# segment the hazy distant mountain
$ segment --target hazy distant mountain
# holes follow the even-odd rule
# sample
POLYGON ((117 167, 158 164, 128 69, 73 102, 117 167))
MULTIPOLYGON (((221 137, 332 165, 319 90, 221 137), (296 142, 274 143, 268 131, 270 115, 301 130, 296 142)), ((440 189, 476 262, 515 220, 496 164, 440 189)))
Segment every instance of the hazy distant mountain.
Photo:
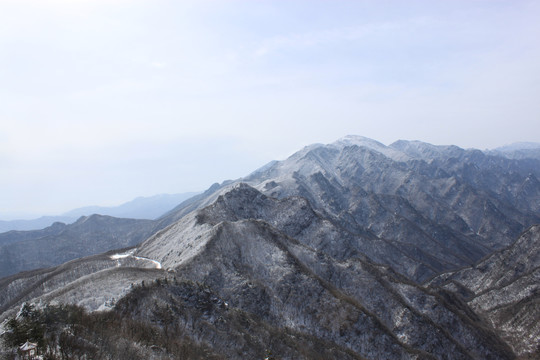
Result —
POLYGON ((155 231, 155 224, 152 220, 134 219, 122 219, 99 215, 92 215, 88 217, 82 217, 72 224, 55 223, 49 227, 42 230, 26 231, 12 231, 0 234, 0 278, 23 271, 53 266, 78 258, 104 252, 109 250, 136 245, 155 231))
POLYGON ((185 200, 199 193, 196 192, 188 192, 190 193, 172 194, 164 194, 147 197, 139 197, 129 202, 113 207, 90 206, 75 209, 58 216, 44 216, 37 219, 27 220, 18 220, 4 221, 0 220, 0 233, 12 230, 17 230, 21 231, 42 229, 51 225, 56 222, 60 222, 68 224, 72 223, 82 216, 88 216, 94 214, 105 215, 122 218, 145 219, 154 219, 164 214, 185 200))
POLYGON ((93 214, 105 215, 122 218, 143 219, 155 219, 169 211, 187 199, 199 193, 196 192, 188 192, 190 193, 172 194, 162 194, 149 197, 139 197, 131 201, 115 207, 106 207, 92 206, 75 209, 63 214, 65 216, 77 217, 93 214))
POLYGON ((528 159, 526 158, 540 159, 540 143, 526 142, 519 142, 497 148, 488 153, 491 153, 501 155, 513 159, 528 159))
POLYGON ((53 223, 58 222, 69 224, 77 220, 77 217, 58 215, 60 216, 44 216, 39 218, 27 220, 7 220, 9 221, 0 220, 0 233, 11 231, 13 230, 18 231, 23 231, 36 230, 43 229, 52 225, 53 223))
MULTIPOLYGON (((399 141, 388 146, 367 138, 350 136, 328 145, 318 144, 306 147, 285 160, 273 162, 242 179, 219 184, 186 201, 155 221, 153 234, 132 250, 81 259, 50 269, 14 275, 0 280, 0 319, 14 314, 23 301, 76 303, 90 310, 110 308, 112 315, 152 327, 161 354, 178 354, 166 339, 178 338, 205 348, 209 357, 234 359, 263 358, 270 352, 278 359, 515 359, 516 355, 534 357, 540 345, 538 301, 538 228, 540 213, 540 159, 517 159, 454 146, 436 146, 416 141, 399 141)), ((124 337, 120 342, 132 358, 147 358, 148 347, 124 337)))
POLYGON ((540 143, 530 142, 519 142, 507 145, 496 148, 493 150, 505 153, 514 152, 512 151, 526 150, 539 149, 540 147, 540 143))

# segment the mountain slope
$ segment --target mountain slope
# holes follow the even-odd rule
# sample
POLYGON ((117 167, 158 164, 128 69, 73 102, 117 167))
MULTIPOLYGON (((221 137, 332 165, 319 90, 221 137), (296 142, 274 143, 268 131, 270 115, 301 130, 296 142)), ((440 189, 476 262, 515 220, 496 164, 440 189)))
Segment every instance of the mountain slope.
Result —
POLYGON ((156 268, 155 263, 146 259, 135 258, 131 256, 124 256, 118 257, 116 251, 105 254, 95 255, 81 259, 77 259, 55 267, 24 272, 0 279, 0 321, 13 314, 24 302, 31 301, 39 303, 57 302, 80 305, 91 311, 112 307, 119 298, 128 293, 133 284, 153 280, 164 275, 164 271, 156 268))
POLYGON ((540 316, 540 226, 533 226, 525 232, 509 247, 493 254, 474 266, 439 276, 431 282, 431 286, 438 286, 462 294, 473 309, 487 318, 519 355, 535 351, 540 356, 540 326, 538 320, 540 316))

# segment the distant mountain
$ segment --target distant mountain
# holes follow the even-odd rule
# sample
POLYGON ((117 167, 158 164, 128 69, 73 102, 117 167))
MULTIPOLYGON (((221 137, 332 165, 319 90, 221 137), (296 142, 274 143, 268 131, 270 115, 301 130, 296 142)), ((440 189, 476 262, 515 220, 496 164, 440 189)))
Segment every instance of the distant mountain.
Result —
POLYGON ((509 153, 514 151, 525 150, 539 149, 540 147, 540 143, 530 142, 518 142, 516 143, 515 143, 496 148, 493 150, 498 151, 504 153, 509 153))
POLYGON ((55 223, 49 227, 41 230, 19 232, 13 231, 0 234, 0 278, 22 271, 54 266, 78 258, 104 252, 113 249, 134 246, 152 234, 155 230, 155 224, 152 220, 132 219, 122 219, 99 215, 92 215, 88 217, 82 217, 72 224, 55 223))
POLYGON ((155 219, 169 211, 187 199, 198 194, 198 192, 188 192, 190 193, 172 194, 162 194, 149 197, 139 197, 131 201, 115 207, 106 207, 92 206, 75 209, 63 214, 65 216, 75 217, 86 216, 92 214, 108 215, 113 217, 139 219, 155 219))
POLYGON ((43 216, 39 218, 27 220, 0 220, 0 233, 11 231, 13 230, 18 231, 23 231, 36 230, 43 229, 50 226, 56 222, 66 223, 68 224, 73 222, 77 220, 77 217, 58 215, 60 216, 43 216))
POLYGON ((173 194, 164 194, 147 197, 139 197, 129 202, 113 207, 89 206, 75 209, 58 216, 44 216, 37 219, 27 220, 18 220, 4 221, 0 220, 0 233, 14 230, 25 231, 42 229, 51 225, 56 222, 60 222, 68 224, 72 223, 82 216, 88 216, 94 214, 105 215, 122 218, 145 219, 154 219, 166 213, 185 200, 199 193, 190 191, 189 193, 173 194))
POLYGON ((540 159, 540 143, 526 142, 519 142, 494 149, 489 153, 501 155, 511 159, 525 159, 529 158, 536 159, 540 159))
MULTIPOLYGON (((216 184, 155 220, 152 234, 133 248, 76 260, 52 269, 37 270, 0 279, 0 320, 14 315, 24 300, 42 304, 53 302, 77 304, 89 310, 111 309, 110 315, 152 327, 164 358, 178 350, 166 341, 172 337, 201 345, 211 354, 231 359, 264 358, 270 353, 278 359, 509 359, 535 357, 540 343, 537 292, 538 226, 540 219, 540 159, 521 159, 452 146, 437 146, 416 141, 398 141, 388 146, 367 138, 349 136, 327 145, 310 145, 282 161, 273 162, 241 179, 216 184)), ((144 359, 153 348, 123 337, 120 342, 133 359, 144 359)))

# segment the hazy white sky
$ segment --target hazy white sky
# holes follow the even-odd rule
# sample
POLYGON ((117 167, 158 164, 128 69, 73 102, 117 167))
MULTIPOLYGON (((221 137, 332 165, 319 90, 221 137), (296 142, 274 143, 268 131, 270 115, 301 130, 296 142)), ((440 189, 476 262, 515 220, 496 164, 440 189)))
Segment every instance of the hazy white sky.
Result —
POLYGON ((288 1, 70 0, 0 0, 0 220, 31 214, 55 214, 85 205, 115 205, 138 196, 202 190, 221 180, 240 177, 273 159, 283 159, 303 146, 317 142, 328 143, 348 134, 365 135, 387 144, 399 139, 415 139, 437 144, 455 144, 463 147, 490 148, 518 141, 540 142, 540 1, 500 0, 288 1))

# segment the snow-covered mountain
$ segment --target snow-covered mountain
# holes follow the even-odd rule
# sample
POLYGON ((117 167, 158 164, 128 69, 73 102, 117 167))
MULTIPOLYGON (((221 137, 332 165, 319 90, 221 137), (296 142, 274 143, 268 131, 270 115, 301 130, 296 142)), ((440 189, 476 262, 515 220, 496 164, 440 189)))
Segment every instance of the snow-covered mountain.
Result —
MULTIPOLYGON (((13 315, 23 301, 75 303, 91 310, 111 308, 112 314, 151 326, 162 336, 176 336, 204 347, 208 358, 262 358, 270 353, 277 358, 394 359, 508 359, 538 356, 539 345, 537 301, 536 260, 540 254, 536 224, 540 224, 540 161, 536 159, 517 159, 454 146, 437 146, 415 141, 399 141, 389 146, 361 137, 349 136, 327 145, 318 144, 306 147, 285 160, 273 162, 241 179, 216 185, 185 202, 154 222, 156 232, 132 248, 76 260, 58 267, 14 275, 0 280, 0 309, 3 319, 13 315)), ((123 343, 142 358, 149 350, 125 339, 123 343)), ((177 351, 165 342, 159 359, 177 351)))

